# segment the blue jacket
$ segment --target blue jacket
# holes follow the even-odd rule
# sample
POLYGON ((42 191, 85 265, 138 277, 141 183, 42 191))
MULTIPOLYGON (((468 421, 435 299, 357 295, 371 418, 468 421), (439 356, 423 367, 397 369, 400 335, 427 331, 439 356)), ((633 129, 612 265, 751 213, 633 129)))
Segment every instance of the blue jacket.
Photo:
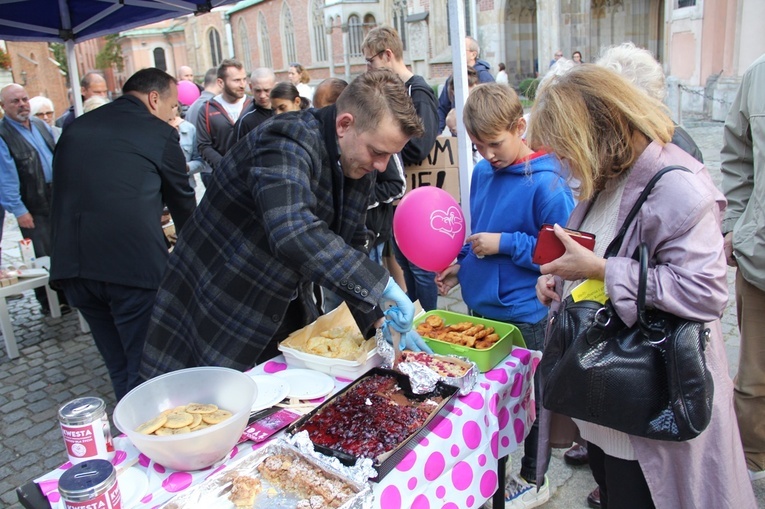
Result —
POLYGON ((473 170, 470 195, 472 233, 501 232, 500 253, 480 259, 473 254, 470 244, 464 246, 457 260, 461 267, 458 274, 464 300, 470 309, 485 317, 511 323, 536 323, 546 315, 548 309, 536 298, 535 287, 540 267, 531 261, 540 227, 545 223, 565 225, 575 204, 572 194, 561 173, 560 163, 553 154, 545 154, 530 161, 495 170, 487 160, 480 161, 473 170))
MULTIPOLYGON (((447 79, 438 100, 438 110, 439 124, 438 131, 439 133, 443 131, 445 127, 445 119, 451 109, 455 107, 453 101, 449 96, 448 91, 449 82, 452 78, 451 74, 447 79)), ((477 73, 479 83, 495 82, 495 80, 490 71, 490 64, 484 60, 478 59, 473 67, 477 73)))

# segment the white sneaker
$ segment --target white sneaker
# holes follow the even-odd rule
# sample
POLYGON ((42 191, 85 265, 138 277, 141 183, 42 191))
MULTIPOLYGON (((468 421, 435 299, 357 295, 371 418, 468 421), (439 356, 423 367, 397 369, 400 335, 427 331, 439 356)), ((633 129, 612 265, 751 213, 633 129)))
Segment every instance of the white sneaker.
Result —
POLYGON ((765 479, 765 470, 756 471, 748 470, 750 481, 756 481, 761 479, 765 479))
POLYGON ((505 491, 505 509, 529 509, 540 506, 549 500, 550 495, 548 478, 545 476, 543 485, 538 491, 536 484, 528 483, 519 476, 514 475, 507 480, 505 491))

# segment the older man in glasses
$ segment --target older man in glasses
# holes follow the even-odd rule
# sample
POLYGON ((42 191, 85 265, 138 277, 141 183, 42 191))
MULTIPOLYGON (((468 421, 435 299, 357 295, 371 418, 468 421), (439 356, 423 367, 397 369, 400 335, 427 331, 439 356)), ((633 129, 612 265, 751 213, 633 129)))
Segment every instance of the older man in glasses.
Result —
POLYGON ((563 53, 562 50, 557 50, 554 55, 554 57, 550 62, 549 67, 552 67, 559 59, 563 57, 563 53))

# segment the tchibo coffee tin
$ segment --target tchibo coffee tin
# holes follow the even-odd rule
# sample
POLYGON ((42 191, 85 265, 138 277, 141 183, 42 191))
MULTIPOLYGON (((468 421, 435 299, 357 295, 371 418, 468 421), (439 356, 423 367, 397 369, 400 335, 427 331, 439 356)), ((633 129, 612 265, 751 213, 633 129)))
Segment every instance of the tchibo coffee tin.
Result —
POLYGON ((121 495, 117 481, 116 472, 113 466, 109 461, 100 459, 90 459, 74 465, 63 473, 59 479, 58 488, 63 504, 63 509, 122 509, 121 495))
POLYGON ((71 401, 62 406, 58 413, 60 424, 68 455, 72 465, 93 458, 108 459, 108 454, 114 450, 106 409, 104 401, 96 397, 83 397, 71 401))

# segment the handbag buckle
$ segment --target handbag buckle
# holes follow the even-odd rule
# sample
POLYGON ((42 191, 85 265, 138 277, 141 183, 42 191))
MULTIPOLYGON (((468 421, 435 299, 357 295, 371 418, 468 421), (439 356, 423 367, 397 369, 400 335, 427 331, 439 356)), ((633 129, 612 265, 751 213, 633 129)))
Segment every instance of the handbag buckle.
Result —
POLYGON ((596 326, 603 328, 607 327, 611 321, 611 315, 607 307, 604 306, 597 310, 595 314, 593 319, 596 326))

